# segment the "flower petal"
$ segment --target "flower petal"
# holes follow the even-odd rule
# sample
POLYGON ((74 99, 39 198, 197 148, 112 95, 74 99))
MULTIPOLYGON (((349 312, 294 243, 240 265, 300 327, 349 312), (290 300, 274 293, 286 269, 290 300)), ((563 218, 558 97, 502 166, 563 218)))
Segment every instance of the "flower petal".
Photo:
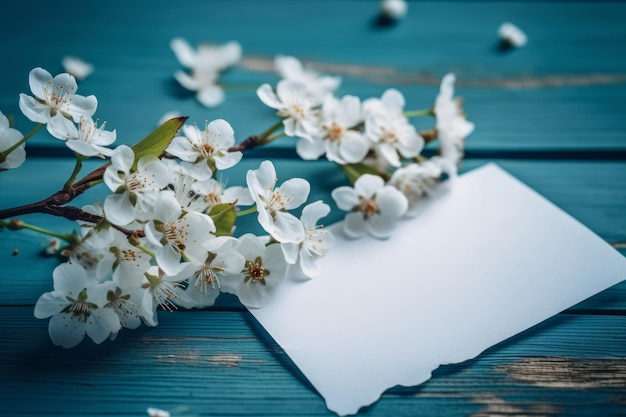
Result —
POLYGON ((376 175, 368 174, 363 174, 356 180, 354 186, 354 190, 357 195, 362 196, 369 199, 381 189, 384 187, 384 180, 380 177, 376 175))
POLYGON ((267 106, 275 109, 279 109, 283 107, 283 105, 277 96, 270 84, 265 83, 258 88, 256 92, 259 99, 267 106))
POLYGON ((76 346, 84 339, 85 331, 85 323, 82 319, 81 315, 77 316, 72 313, 60 313, 52 317, 48 325, 49 334, 53 343, 64 348, 70 348, 76 346))
POLYGON ((345 217, 343 225, 343 229, 346 234, 349 238, 359 238, 365 235, 367 231, 366 227, 366 223, 361 213, 357 212, 351 212, 353 213, 348 213, 345 217))
POLYGON ((338 208, 345 211, 349 211, 359 204, 359 200, 357 195, 352 187, 346 186, 341 186, 332 190, 331 195, 336 204, 337 204, 338 208))
POLYGON ((32 97, 22 93, 21 92, 19 100, 19 107, 23 114, 30 120, 34 122, 41 123, 46 123, 50 117, 50 108, 47 106, 38 102, 32 97))
POLYGON ((92 311, 90 316, 86 320, 86 333, 96 344, 100 344, 109 337, 112 333, 116 333, 121 329, 121 325, 119 317, 113 310, 106 308, 100 308, 92 311))
POLYGON ((224 92, 222 88, 216 85, 209 85, 201 87, 196 96, 199 102, 206 107, 213 108, 219 106, 224 100, 224 92))
POLYGON ((120 194, 111 194, 106 197, 104 204, 104 208, 105 216, 110 222, 119 226, 123 226, 128 224, 135 220, 136 212, 135 208, 130 201, 128 193, 125 192, 120 194))

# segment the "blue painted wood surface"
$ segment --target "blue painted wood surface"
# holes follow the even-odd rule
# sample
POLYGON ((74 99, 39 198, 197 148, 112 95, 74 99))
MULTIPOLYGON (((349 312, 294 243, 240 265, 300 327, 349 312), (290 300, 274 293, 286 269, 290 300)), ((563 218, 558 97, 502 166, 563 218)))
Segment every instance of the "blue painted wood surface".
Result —
MULTIPOLYGON (((178 110, 199 122, 223 117, 232 123, 239 141, 272 125, 273 115, 253 94, 258 84, 277 81, 269 66, 275 53, 294 54, 323 71, 344 77, 340 93, 374 97, 389 87, 400 88, 412 109, 431 106, 440 76, 452 70, 458 75, 458 93, 465 97, 468 116, 478 127, 468 141, 467 169, 494 160, 626 254, 626 219, 626 3, 411 2, 408 18, 391 28, 374 28, 377 1, 195 1, 183 2, 147 1, 123 2, 18 2, 5 7, 0 33, 0 51, 4 59, 0 89, 0 111, 15 114, 18 129, 29 130, 29 122, 18 112, 17 93, 28 92, 27 73, 37 65, 59 73, 61 56, 74 53, 95 64, 97 72, 80 84, 79 93, 96 95, 100 102, 97 115, 118 131, 119 143, 133 143, 149 132, 165 111, 178 110), (227 101, 218 109, 206 110, 174 83, 171 73, 180 68, 167 42, 178 35, 192 42, 238 40, 245 50, 242 65, 224 75, 227 101), (505 54, 495 52, 497 26, 506 19, 520 25, 530 37, 528 46, 505 54)), ((147 407, 167 408, 173 416, 330 415, 319 397, 286 356, 236 300, 224 296, 213 310, 160 314, 160 327, 122 332, 116 341, 97 346, 87 341, 69 352, 52 346, 47 334, 47 321, 33 318, 32 307, 40 294, 51 289, 50 273, 57 260, 41 257, 42 238, 31 232, 0 234, 0 332, 0 416, 76 415, 143 416, 147 407)), ((626 415, 626 283, 622 283, 465 363, 440 368, 429 382, 417 388, 393 388, 376 404, 361 411, 363 415, 499 416, 510 415, 571 416, 626 415)), ((74 165, 61 143, 41 133, 29 144, 29 159, 21 169, 0 174, 0 208, 32 201, 64 181, 74 165)), ((342 175, 327 161, 303 162, 293 158, 293 142, 283 140, 252 154, 233 173, 233 179, 269 156, 275 160, 279 174, 304 176, 316 185, 312 198, 330 201, 329 190, 343 182, 342 175)), ((62 231, 67 222, 33 214, 28 221, 62 231)))

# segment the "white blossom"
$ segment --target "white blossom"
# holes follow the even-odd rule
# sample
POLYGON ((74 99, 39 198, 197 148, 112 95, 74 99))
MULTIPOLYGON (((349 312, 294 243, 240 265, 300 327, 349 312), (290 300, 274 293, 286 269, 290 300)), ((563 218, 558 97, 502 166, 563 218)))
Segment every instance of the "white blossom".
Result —
POLYGON ((55 268, 53 274, 54 290, 43 294, 38 300, 35 306, 34 316, 41 319, 51 317, 49 324, 49 334, 54 344, 67 348, 75 346, 84 339, 85 334, 91 338, 95 343, 101 343, 113 333, 117 332, 121 327, 120 321, 115 312, 109 309, 103 308, 106 302, 106 294, 112 283, 101 284, 89 279, 84 269, 77 264, 64 263, 55 268))
POLYGON ((318 124, 317 120, 316 101, 310 97, 306 84, 301 82, 287 79, 278 82, 275 93, 270 84, 263 84, 257 90, 257 95, 262 102, 269 107, 276 109, 278 115, 283 119, 284 133, 288 136, 293 137, 310 138, 317 128, 318 124))
POLYGON ((461 100, 454 97, 454 86, 455 78, 454 74, 446 74, 441 81, 440 91, 435 101, 434 111, 436 118, 436 127, 438 138, 440 145, 440 153, 441 157, 449 160, 455 165, 459 163, 464 154, 465 138, 474 131, 474 123, 468 122, 461 106, 461 100))
POLYGON ((222 236, 212 239, 205 247, 207 250, 207 256, 204 262, 196 267, 189 279, 189 283, 185 291, 188 297, 193 303, 178 302, 185 307, 206 307, 214 304, 215 300, 221 291, 221 283, 225 280, 231 280, 230 276, 241 272, 245 265, 245 260, 238 250, 240 242, 236 239, 231 237, 222 236))
POLYGON ((520 28, 513 24, 509 22, 504 22, 499 26, 498 31, 498 35, 502 41, 513 47, 521 47, 527 44, 527 36, 520 28))
POLYGON ((127 225, 143 214, 150 212, 162 187, 166 187, 169 182, 169 170, 159 159, 148 157, 141 158, 138 162, 136 171, 131 171, 134 160, 134 153, 131 148, 121 144, 113 152, 111 156, 111 165, 105 171, 103 178, 105 183, 113 193, 107 196, 104 203, 104 209, 107 219, 116 225, 127 225))
POLYGON ((411 158, 419 155, 424 145, 424 140, 416 131, 415 127, 411 125, 403 113, 405 102, 404 97, 397 89, 387 89, 380 99, 369 99, 364 103, 365 121, 365 133, 368 138, 375 143, 376 154, 387 164, 394 167, 400 167, 401 163, 400 157, 411 158))
POLYGON ((319 269, 316 262, 318 258, 322 257, 334 241, 333 235, 317 223, 321 218, 327 216, 330 212, 330 206, 319 200, 304 207, 301 216, 301 221, 305 230, 305 238, 300 244, 290 243, 282 243, 281 246, 287 263, 294 264, 306 277, 315 277, 319 275, 319 269))
POLYGON ((354 188, 347 186, 342 186, 333 190, 331 194, 337 205, 341 210, 348 211, 343 224, 343 229, 349 238, 358 238, 368 233, 374 237, 384 239, 390 236, 397 220, 404 215, 408 207, 408 199, 392 185, 385 185, 384 181, 379 176, 368 174, 363 174, 355 181, 354 188))
POLYGON ((304 239, 305 233, 301 222, 293 215, 287 211, 298 207, 304 203, 308 197, 310 186, 306 180, 298 178, 293 178, 286 181, 279 187, 275 188, 277 181, 275 168, 271 161, 263 161, 258 169, 248 171, 246 178, 250 193, 256 204, 258 213, 258 220, 261 226, 275 239, 279 242, 299 243, 304 239))
POLYGON ((296 149, 299 156, 306 160, 316 159, 325 153, 328 160, 341 164, 361 162, 368 153, 371 142, 363 135, 359 129, 355 129, 362 121, 361 101, 355 96, 345 96, 340 100, 329 94, 324 100, 320 112, 320 129, 309 138, 301 138, 297 143, 296 149))
POLYGON ((248 189, 244 187, 240 186, 225 187, 223 183, 213 178, 212 178, 205 181, 197 182, 194 187, 194 192, 201 196, 207 205, 206 212, 210 212, 212 208, 221 204, 235 204, 239 206, 245 206, 254 204, 254 200, 252 198, 248 189))
POLYGON ((181 85, 188 90, 196 92, 196 97, 201 104, 210 108, 220 105, 224 99, 224 91, 217 83, 220 72, 234 65, 240 61, 242 53, 240 44, 234 41, 221 45, 217 45, 202 43, 194 50, 187 41, 181 38, 175 38, 170 42, 170 46, 181 64, 190 70, 190 75, 182 71, 175 72, 174 76, 181 85))
POLYGON ((408 5, 406 0, 381 0, 380 5, 381 13, 385 16, 393 20, 397 20, 405 17, 408 11, 408 5))
POLYGON ((126 290, 131 291, 137 288, 141 285, 145 272, 147 272, 151 265, 151 261, 152 257, 134 245, 130 244, 126 237, 120 232, 114 233, 115 238, 108 247, 109 252, 114 256, 114 263, 111 267, 113 271, 112 279, 118 287, 126 290))
POLYGON ((82 58, 74 56, 65 56, 62 60, 62 65, 65 71, 71 75, 75 77, 75 79, 79 81, 84 79, 93 73, 94 69, 93 64, 86 62, 82 58))
POLYGON ((410 217, 414 215, 418 207, 418 203, 424 196, 432 191, 438 183, 443 172, 441 166, 430 160, 419 163, 413 163, 396 170, 389 181, 389 183, 402 192, 407 199, 409 204, 406 215, 410 217))
POLYGON ((19 106, 24 115, 32 121, 40 123, 48 123, 53 117, 62 117, 71 118, 75 122, 79 122, 81 116, 90 117, 95 113, 97 106, 97 99, 93 95, 86 97, 75 94, 77 90, 77 84, 74 77, 66 73, 59 74, 53 78, 50 73, 41 68, 34 68, 29 75, 29 83, 31 91, 34 97, 20 93, 19 106))
POLYGON ((86 156, 110 156, 113 150, 105 147, 112 144, 116 139, 116 130, 110 131, 105 130, 106 122, 102 123, 100 127, 97 126, 97 120, 93 121, 91 117, 80 116, 79 127, 69 119, 56 117, 51 119, 47 126, 49 133, 56 138, 63 140, 68 147, 78 154, 86 156))
POLYGON ((235 144, 234 132, 230 124, 224 120, 220 119, 208 123, 202 131, 195 125, 184 125, 182 129, 184 136, 175 136, 166 151, 184 161, 181 165, 186 173, 200 180, 211 178, 214 169, 222 170, 230 168, 239 162, 243 156, 242 152, 229 152, 228 149, 235 144))
POLYGON ((171 312, 177 309, 178 303, 189 303, 193 301, 188 299, 185 293, 180 291, 183 286, 182 282, 192 273, 192 269, 195 267, 193 263, 187 262, 184 266, 177 274, 167 274, 159 267, 153 266, 144 274, 144 278, 142 286, 143 292, 141 292, 142 298, 140 304, 142 309, 152 311, 151 316, 144 316, 147 325, 152 326, 156 326, 158 322, 157 308, 160 307, 165 310, 171 312))
POLYGON ((180 273, 185 266, 181 261, 182 257, 197 264, 204 263, 207 251, 202 244, 216 228, 210 216, 195 212, 183 212, 173 193, 164 191, 160 193, 154 205, 154 219, 146 223, 145 229, 146 237, 155 247, 156 260, 160 268, 168 275, 174 275, 180 273))
MULTIPOLYGON (((130 290, 118 287, 114 289, 112 288, 107 291, 107 302, 103 308, 112 310, 118 317, 122 328, 134 329, 140 326, 142 322, 150 326, 155 326, 154 312, 150 306, 145 305, 142 301, 147 289, 141 288, 137 288, 130 290)), ((112 340, 117 336, 116 332, 111 335, 112 340)))
POLYGON ((156 408, 150 407, 148 407, 146 411, 149 417, 170 417, 170 413, 168 411, 156 408))
POLYGON ((339 77, 322 75, 308 68, 305 68, 301 62, 296 58, 292 56, 279 55, 274 58, 274 67, 281 78, 299 83, 305 86, 307 94, 313 99, 315 103, 321 103, 325 96, 333 92, 339 87, 341 80, 339 77))
MULTIPOLYGON (((11 128, 7 117, 0 111, 0 152, 4 152, 16 144, 23 139, 22 133, 15 129, 11 128)), ((7 155, 5 160, 0 160, 0 170, 16 168, 22 165, 26 157, 25 144, 22 144, 14 149, 11 153, 7 155)))
POLYGON ((273 244, 266 247, 263 241, 258 237, 252 234, 246 234, 240 237, 239 251, 243 256, 245 260, 244 266, 239 273, 232 275, 222 283, 222 291, 237 294, 242 304, 250 308, 260 308, 267 304, 275 291, 285 278, 287 267, 280 244, 273 244))

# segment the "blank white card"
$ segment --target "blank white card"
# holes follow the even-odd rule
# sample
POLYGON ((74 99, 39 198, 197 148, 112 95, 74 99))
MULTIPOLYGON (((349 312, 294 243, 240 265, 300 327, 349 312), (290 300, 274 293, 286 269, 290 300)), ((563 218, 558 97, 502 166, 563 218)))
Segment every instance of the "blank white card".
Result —
POLYGON ((322 276, 305 282, 288 279, 266 308, 250 311, 285 351, 326 401, 327 407, 340 415, 355 414, 361 407, 375 402, 385 390, 396 385, 412 386, 425 382, 439 365, 459 362, 475 357, 486 349, 619 282, 626 279, 626 258, 580 223, 495 165, 491 164, 459 176, 450 187, 443 186, 425 201, 417 217, 402 222, 387 241, 367 237, 359 240, 345 239, 339 224, 332 227, 337 242, 320 262, 322 276))

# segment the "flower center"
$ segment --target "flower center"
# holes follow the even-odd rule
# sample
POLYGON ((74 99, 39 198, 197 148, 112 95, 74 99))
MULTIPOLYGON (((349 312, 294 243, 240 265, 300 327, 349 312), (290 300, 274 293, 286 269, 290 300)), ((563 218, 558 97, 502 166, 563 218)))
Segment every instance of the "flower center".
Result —
POLYGON ((195 144, 194 147, 197 152, 204 158, 206 158, 214 154, 215 152, 215 148, 209 144, 207 143, 202 143, 200 144, 195 144))
POLYGON ((375 202, 373 200, 360 198, 362 199, 360 207, 360 211, 362 212, 365 219, 367 219, 371 216, 375 214, 379 213, 379 209, 375 202))
POLYGON ((150 188, 154 182, 149 182, 147 178, 139 173, 139 171, 136 171, 127 176, 126 181, 126 187, 129 192, 137 191, 141 191, 141 190, 150 188))
POLYGON ((86 315, 90 312, 90 308, 87 302, 83 300, 84 301, 77 301, 71 305, 69 307, 69 311, 73 313, 74 316, 82 316, 86 315))
POLYGON ((274 192, 266 202, 263 197, 261 198, 265 203, 265 207, 273 219, 276 220, 276 212, 282 210, 292 199, 284 194, 281 189, 274 192))
POLYGON ((262 265, 262 259, 259 255, 254 261, 246 261, 245 266, 242 272, 244 275, 244 282, 252 281, 254 283, 260 283, 265 286, 265 277, 270 276, 270 271, 266 270, 262 265))
POLYGON ((386 130, 383 127, 382 131, 382 135, 381 139, 383 143, 393 144, 398 142, 398 140, 397 136, 395 132, 386 130))
POLYGON ((343 128, 334 122, 333 122, 331 126, 324 126, 324 128, 327 132, 327 139, 331 141, 336 141, 340 140, 343 134, 344 130, 343 128))
POLYGON ((164 225, 164 229, 163 233, 168 242, 177 249, 181 251, 185 249, 185 242, 187 241, 189 234, 189 224, 177 222, 169 222, 164 225))
POLYGON ((43 89, 46 104, 50 106, 54 110, 61 110, 60 107, 66 104, 69 106, 73 92, 73 88, 69 88, 66 92, 62 85, 56 85, 53 87, 52 83, 49 81, 47 86, 44 86, 43 89))
POLYGON ((138 259, 137 253, 135 250, 131 249, 123 249, 118 253, 117 257, 119 261, 124 262, 134 262, 138 259))
POLYGON ((216 206, 220 204, 221 203, 221 199, 219 195, 216 193, 210 193, 205 196, 208 203, 212 206, 216 206))

